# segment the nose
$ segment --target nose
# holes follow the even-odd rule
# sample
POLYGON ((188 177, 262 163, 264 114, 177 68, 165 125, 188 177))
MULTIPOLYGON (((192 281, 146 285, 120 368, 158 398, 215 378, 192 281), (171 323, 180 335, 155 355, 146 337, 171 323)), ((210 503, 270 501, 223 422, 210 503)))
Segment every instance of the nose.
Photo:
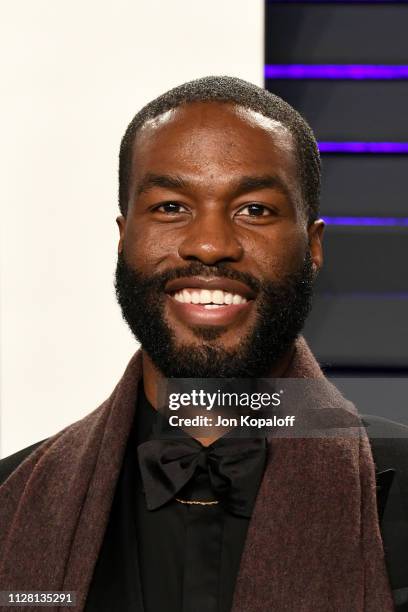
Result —
POLYGON ((214 211, 213 212, 200 215, 188 225, 187 232, 178 249, 179 256, 186 260, 197 260, 207 265, 213 265, 221 261, 238 261, 242 258, 243 252, 243 248, 234 231, 233 223, 223 211, 218 212, 214 211))

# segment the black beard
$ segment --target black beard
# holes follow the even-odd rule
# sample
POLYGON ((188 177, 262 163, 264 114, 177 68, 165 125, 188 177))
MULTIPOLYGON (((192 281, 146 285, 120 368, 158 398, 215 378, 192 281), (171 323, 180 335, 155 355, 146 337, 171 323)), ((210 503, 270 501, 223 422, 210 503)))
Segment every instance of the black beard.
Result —
POLYGON ((291 346, 301 331, 311 308, 314 276, 311 257, 308 251, 300 268, 287 276, 282 282, 260 281, 249 274, 231 270, 228 263, 222 262, 215 266, 207 266, 195 261, 185 267, 146 277, 136 271, 125 262, 122 252, 118 256, 115 278, 115 287, 117 300, 121 308, 123 317, 132 332, 158 369, 168 378, 248 378, 268 376, 272 368, 291 346), (257 316, 252 330, 238 342, 234 349, 225 349, 217 341, 225 329, 194 326, 191 331, 203 342, 199 345, 179 345, 165 318, 164 311, 166 298, 164 288, 168 281, 178 278, 198 275, 224 277, 243 282, 257 292, 257 316))

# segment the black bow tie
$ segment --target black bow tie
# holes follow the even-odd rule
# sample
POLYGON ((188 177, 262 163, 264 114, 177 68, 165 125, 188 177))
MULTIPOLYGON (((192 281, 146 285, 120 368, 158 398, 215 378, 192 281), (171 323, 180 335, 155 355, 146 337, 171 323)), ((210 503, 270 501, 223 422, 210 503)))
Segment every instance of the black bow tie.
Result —
POLYGON ((246 517, 250 517, 265 466, 267 443, 265 438, 228 438, 224 436, 206 448, 193 438, 150 440, 139 445, 138 450, 139 463, 148 510, 155 510, 176 496, 179 492, 193 477, 198 472, 207 474, 212 491, 221 504, 230 512, 246 517))

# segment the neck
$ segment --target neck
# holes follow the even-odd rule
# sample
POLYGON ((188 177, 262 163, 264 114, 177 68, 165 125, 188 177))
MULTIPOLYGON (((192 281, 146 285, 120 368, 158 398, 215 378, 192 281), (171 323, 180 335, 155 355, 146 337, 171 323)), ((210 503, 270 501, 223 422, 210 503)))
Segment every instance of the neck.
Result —
MULTIPOLYGON (((142 365, 144 392, 149 403, 157 410, 158 406, 158 391, 160 383, 165 379, 164 375, 155 365, 144 349, 142 349, 142 365)), ((293 358, 295 350, 294 342, 282 357, 271 369, 269 376, 272 378, 278 378, 283 376, 293 358)), ((212 437, 200 438, 196 438, 203 446, 207 446, 227 432, 218 428, 218 434, 212 437)))

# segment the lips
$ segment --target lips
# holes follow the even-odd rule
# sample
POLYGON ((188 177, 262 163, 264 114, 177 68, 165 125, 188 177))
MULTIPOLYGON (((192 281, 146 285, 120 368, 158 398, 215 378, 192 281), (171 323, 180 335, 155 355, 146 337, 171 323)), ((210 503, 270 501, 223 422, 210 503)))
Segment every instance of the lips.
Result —
POLYGON ((185 277, 170 281, 165 288, 171 310, 176 317, 187 324, 196 325, 227 325, 241 320, 250 307, 255 297, 253 290, 240 281, 224 278, 185 277))

